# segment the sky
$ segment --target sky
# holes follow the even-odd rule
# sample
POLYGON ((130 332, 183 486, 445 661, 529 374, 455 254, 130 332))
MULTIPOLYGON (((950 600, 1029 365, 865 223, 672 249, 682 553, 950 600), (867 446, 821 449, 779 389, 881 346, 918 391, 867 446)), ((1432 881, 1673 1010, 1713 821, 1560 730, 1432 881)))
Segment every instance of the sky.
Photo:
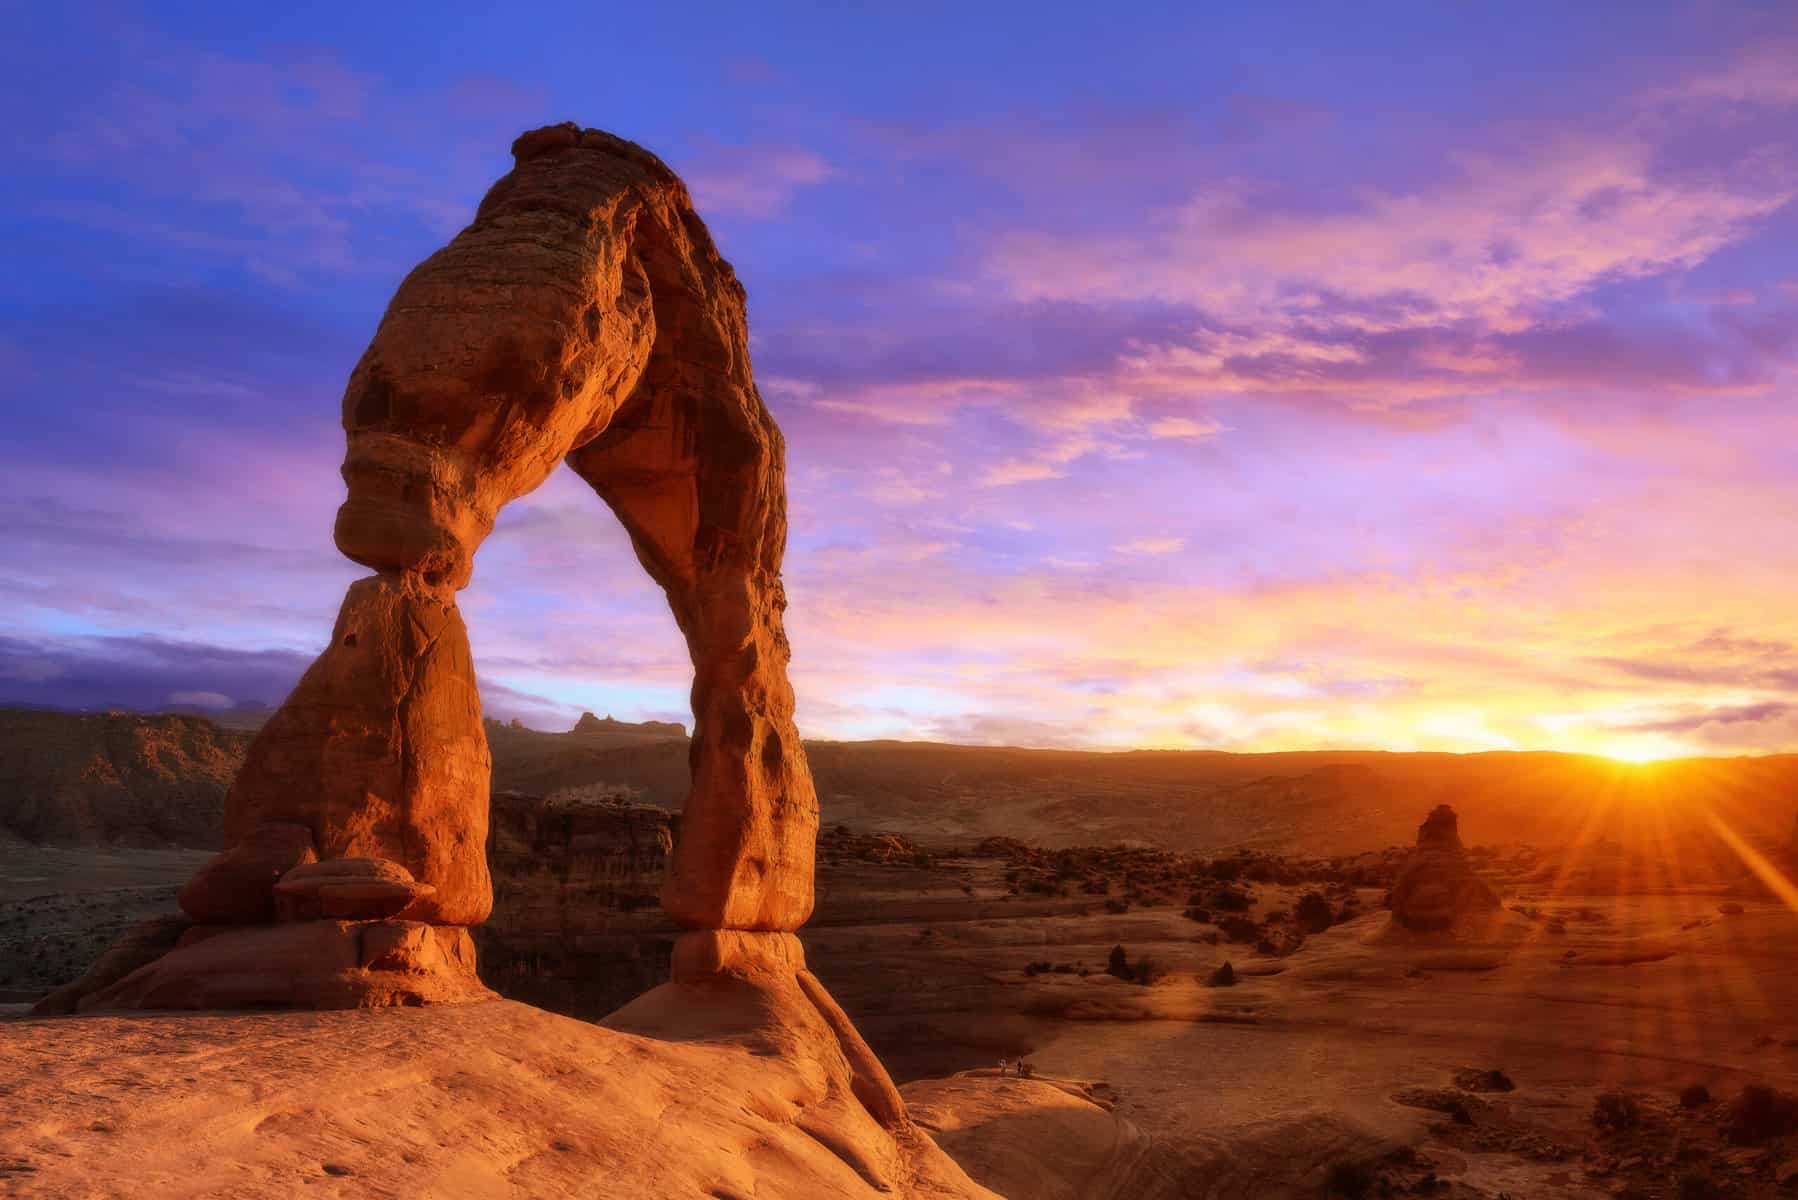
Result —
MULTIPOLYGON (((756 379, 788 439, 792 672, 806 735, 1083 747, 1557 749, 1637 757, 1798 751, 1798 6, 1769 3, 974 5, 23 4, 0 0, 10 35, 0 46, 0 411, 0 704, 203 708, 278 702, 324 642, 353 567, 333 550, 342 387, 403 273, 464 226, 521 130, 569 119, 643 142, 679 171, 747 289, 756 379)), ((610 513, 566 470, 504 511, 463 597, 488 715, 562 729, 582 711, 689 722, 685 646, 610 513)))

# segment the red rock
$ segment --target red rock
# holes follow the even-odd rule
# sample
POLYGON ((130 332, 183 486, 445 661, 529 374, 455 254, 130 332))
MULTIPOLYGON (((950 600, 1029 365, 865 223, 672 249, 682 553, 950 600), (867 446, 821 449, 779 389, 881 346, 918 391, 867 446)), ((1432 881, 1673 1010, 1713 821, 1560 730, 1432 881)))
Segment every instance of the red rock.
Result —
POLYGON ((320 919, 377 919, 396 916, 415 904, 425 907, 436 890, 429 885, 416 882, 404 867, 385 859, 347 858, 300 866, 287 873, 275 887, 277 917, 283 921, 320 919))
POLYGON ((38 1001, 30 1010, 33 1015, 61 1015, 75 1012, 86 996, 104 989, 169 951, 188 930, 192 922, 185 916, 171 915, 150 918, 132 925, 116 937, 81 977, 64 985, 38 1001))
POLYGON ((1438 805, 1419 828, 1417 846, 1402 869, 1389 897, 1394 922, 1408 929, 1425 932, 1450 930, 1461 919, 1501 909, 1501 901, 1495 890, 1472 869, 1459 837, 1457 816, 1449 805, 1438 805))
POLYGON ((306 825, 274 822, 252 826, 227 850, 214 858, 179 891, 178 902, 193 920, 205 923, 237 923, 271 920, 274 911, 273 890, 276 883, 294 867, 317 861, 312 832, 306 825))
POLYGON ((772 971, 791 975, 805 970, 804 951, 799 939, 791 933, 730 930, 707 930, 686 932, 676 940, 671 957, 671 979, 681 981, 712 975, 750 975, 772 971))
POLYGON ((442 1003, 492 998, 475 974, 472 950, 464 928, 402 923, 317 920, 236 927, 197 927, 172 951, 80 1001, 80 1012, 119 1009, 222 1009, 262 1007, 332 1009, 442 1003))
MULTIPOLYGON (((328 646, 252 744, 226 804, 226 851, 183 891, 183 906, 205 922, 265 922, 304 829, 318 860, 391 860, 418 885, 400 908, 402 881, 386 877, 313 884, 339 868, 295 875, 281 885, 284 917, 397 914, 438 925, 478 925, 492 909, 485 853, 490 762, 465 627, 454 602, 502 505, 536 488, 564 459, 619 516, 645 569, 664 590, 694 662, 692 784, 661 900, 673 920, 695 930, 793 931, 812 913, 817 798, 793 717, 780 571, 786 536, 783 441, 751 378, 743 287, 718 252, 679 179, 648 151, 605 133, 564 125, 527 133, 514 144, 515 166, 484 198, 472 224, 406 276, 351 376, 343 399, 346 498, 334 527, 339 551, 378 572, 349 588, 328 646)), ((199 996, 277 1004, 279 969, 250 963, 239 980, 226 949, 284 954, 301 934, 249 931, 177 950, 164 987, 152 964, 112 991, 148 1003, 199 996), (207 969, 221 973, 211 990, 193 981, 207 969)), ((303 972, 292 984, 308 1004, 331 991, 303 972)))
MULTIPOLYGON (((484 919, 491 907, 491 889, 483 853, 490 765, 465 628, 451 598, 411 578, 397 575, 371 577, 351 585, 328 647, 251 745, 245 763, 227 798, 226 837, 232 843, 259 838, 267 824, 298 825, 311 831, 318 858, 381 858, 396 861, 437 892, 410 915, 440 923, 472 924, 484 919)), ((267 880, 267 892, 249 896, 233 911, 192 912, 198 920, 266 921, 275 878, 267 880)), ((211 894, 209 866, 188 890, 211 894)))

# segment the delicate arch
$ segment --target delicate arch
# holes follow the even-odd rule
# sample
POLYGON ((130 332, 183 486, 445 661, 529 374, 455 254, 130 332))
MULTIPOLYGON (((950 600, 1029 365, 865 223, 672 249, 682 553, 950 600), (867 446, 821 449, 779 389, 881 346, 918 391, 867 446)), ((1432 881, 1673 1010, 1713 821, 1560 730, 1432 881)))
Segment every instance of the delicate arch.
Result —
POLYGON ((454 601, 501 506, 537 487, 564 458, 619 515, 644 566, 664 590, 694 662, 693 786, 662 902, 674 919, 693 929, 794 930, 810 916, 817 801, 793 717, 780 569, 786 531, 783 442, 751 379, 743 291, 672 172, 646 150, 602 132, 562 124, 523 135, 512 148, 517 165, 487 193, 472 224, 405 278, 349 382, 344 399, 346 500, 335 523, 339 550, 378 573, 351 586, 329 646, 254 743, 227 801, 227 850, 182 891, 182 905, 202 922, 266 921, 273 882, 293 866, 315 858, 384 857, 405 866, 422 887, 402 916, 447 924, 478 924, 492 905, 484 858, 489 764, 464 628, 454 601))

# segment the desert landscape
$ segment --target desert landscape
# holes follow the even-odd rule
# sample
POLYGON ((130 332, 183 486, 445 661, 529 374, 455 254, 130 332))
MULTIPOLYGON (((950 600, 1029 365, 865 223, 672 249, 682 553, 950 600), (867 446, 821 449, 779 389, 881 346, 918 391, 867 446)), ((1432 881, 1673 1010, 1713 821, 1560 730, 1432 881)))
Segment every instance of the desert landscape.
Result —
MULTIPOLYGON (((1483 756, 1091 755, 892 743, 808 745, 822 795, 816 912, 803 932, 806 959, 892 1074, 914 1122, 978 1184, 1008 1198, 1433 1194, 1470 1197, 1779 1196, 1798 1181, 1798 1031, 1784 998, 1798 967, 1798 917, 1716 832, 1705 829, 1694 780, 1710 780, 1718 809, 1761 818, 1740 833, 1766 863, 1790 872, 1798 837, 1754 796, 1785 793, 1793 760, 1683 762, 1644 768, 1542 754, 1508 766, 1483 756), (1376 846, 1387 817, 1372 804, 1363 829, 1343 819, 1355 789, 1416 798, 1407 838, 1376 846), (1053 815, 1079 807, 1115 822, 1081 845, 1053 815), (1163 813, 1163 827, 1196 831, 1172 847, 1126 836, 1163 813), (1446 838, 1418 840, 1443 795, 1458 797, 1446 838), (1504 823, 1541 840, 1483 844, 1476 830, 1504 823), (1284 797, 1235 811, 1214 796, 1284 797)), ((630 1002, 668 980, 678 929, 656 902, 681 822, 657 784, 686 761, 685 730, 587 718, 560 734, 489 723, 495 782, 488 856, 496 901, 475 940, 498 1034, 460 1005, 449 1029, 384 1010, 367 1052, 412 1081, 404 1119, 387 1112, 396 1084, 332 1074, 326 1049, 347 1017, 217 1017, 177 1034, 164 1018, 84 1017, 78 1055, 58 1022, 32 1017, 127 928, 181 923, 175 891, 219 843, 218 824, 180 822, 221 795, 250 737, 188 715, 6 713, 6 746, 59 748, 9 785, 38 803, 10 808, 0 925, 11 1040, 31 1066, 8 1082, 39 1116, 10 1126, 11 1186, 26 1196, 76 1193, 100 1162, 128 1178, 136 1141, 204 1120, 207 1150, 168 1169, 245 1189, 308 1178, 351 1195, 410 1189, 469 1195, 576 1189, 628 1153, 611 1142, 613 1043, 580 1043, 577 1028, 639 1033, 630 1002), (68 1079, 123 1044, 195 1074, 211 1107, 196 1114, 189 1089, 126 1074, 53 1101, 68 1079), (443 1129, 417 1115, 449 1103, 458 1087, 514 1097, 488 1127, 443 1129), (278 1044, 290 1064, 281 1080, 228 1083, 236 1057, 278 1044), (456 1071, 415 1079, 400 1067, 422 1038, 446 1040, 456 1071), (478 1132, 513 1147, 501 1166, 443 1151, 478 1132), (416 1129, 403 1147, 373 1145, 372 1130, 416 1129), (563 1054, 552 1092, 529 1079, 563 1054), (227 1035, 235 1053, 200 1051, 227 1035)), ((654 1065, 670 1089, 721 1066, 693 1056, 654 1065)), ((814 1180, 791 1194, 839 1194, 814 1180)))
POLYGON ((9 11, 0 56, 9 179, 0 210, 0 1182, 4 1200, 1384 1200, 1778 1200, 1798 1190, 1798 6, 1753 0, 1611 4, 910 5, 224 5, 81 1, 9 11))

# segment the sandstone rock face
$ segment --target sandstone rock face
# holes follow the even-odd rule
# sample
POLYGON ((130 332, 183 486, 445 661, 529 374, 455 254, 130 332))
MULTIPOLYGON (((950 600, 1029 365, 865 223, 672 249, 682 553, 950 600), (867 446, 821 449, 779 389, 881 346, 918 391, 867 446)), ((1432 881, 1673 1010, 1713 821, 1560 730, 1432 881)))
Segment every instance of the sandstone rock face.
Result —
POLYGON ((271 920, 275 910, 274 887, 288 872, 301 865, 318 861, 311 827, 297 823, 275 822, 251 827, 232 846, 209 862, 179 893, 179 904, 190 917, 199 922, 224 924, 271 920))
POLYGON ((236 908, 225 907, 214 877, 234 872, 244 844, 266 838, 271 825, 309 830, 316 859, 361 857, 393 859, 436 893, 409 915, 436 923, 469 925, 484 920, 492 905, 484 856, 489 760, 465 627, 450 595, 410 575, 394 574, 363 579, 350 587, 328 646, 252 744, 242 770, 227 797, 225 827, 228 850, 183 891, 183 905, 199 921, 230 923, 268 920, 274 881, 304 858, 288 862, 265 882, 267 890, 247 894, 235 886, 236 908))
POLYGON ((1418 831, 1417 845, 1393 887, 1390 900, 1394 922, 1408 929, 1427 932, 1451 930, 1462 919, 1498 910, 1502 905, 1496 891, 1472 870, 1459 837, 1457 816, 1449 805, 1440 805, 1428 815, 1418 831))
MULTIPOLYGON (((793 718, 780 568, 785 542, 784 443, 751 378, 743 290, 697 216, 682 184, 653 154, 610 135, 565 124, 524 134, 513 146, 516 167, 489 191, 470 226, 406 277, 349 381, 343 402, 348 496, 336 518, 338 549, 378 573, 350 586, 329 645, 255 740, 226 802, 225 851, 181 893, 188 913, 211 926, 284 925, 185 947, 109 990, 114 1003, 192 998, 270 1003, 280 969, 208 991, 195 982, 208 971, 229 974, 231 952, 288 956, 303 935, 352 958, 349 934, 326 934, 336 918, 403 918, 437 927, 479 925, 493 903, 485 856, 491 766, 465 628, 454 602, 502 505, 538 486, 565 460, 620 517, 645 568, 664 590, 694 662, 692 783, 661 897, 666 914, 691 930, 793 931, 811 915, 817 799, 793 718)), ((335 994, 303 971, 290 985, 311 997, 335 994)), ((370 1004, 386 992, 338 966, 331 978, 370 986, 370 1004)))

